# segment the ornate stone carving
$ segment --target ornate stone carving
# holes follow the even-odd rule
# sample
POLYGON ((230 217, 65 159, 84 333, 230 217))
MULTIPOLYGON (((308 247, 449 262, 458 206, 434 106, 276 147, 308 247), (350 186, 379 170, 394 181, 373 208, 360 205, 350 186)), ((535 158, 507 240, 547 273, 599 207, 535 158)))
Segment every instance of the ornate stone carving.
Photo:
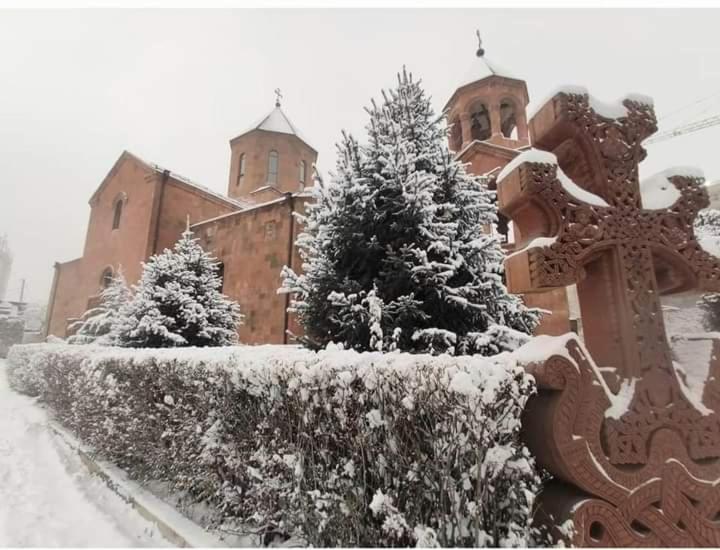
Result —
POLYGON ((506 261, 510 291, 524 293, 577 284, 589 356, 575 339, 566 339, 563 349, 543 363, 527 366, 537 378, 541 393, 529 405, 524 433, 543 465, 571 486, 555 491, 556 510, 576 498, 575 508, 562 511, 573 516, 577 530, 576 542, 594 545, 720 545, 720 493, 716 480, 720 479, 720 418, 712 404, 691 399, 674 366, 665 331, 659 297, 660 293, 696 288, 720 291, 720 261, 703 250, 693 234, 693 219, 709 202, 700 177, 670 173, 654 182, 675 201, 651 199, 655 209, 644 209, 638 176, 638 163, 646 156, 640 142, 656 130, 653 107, 637 100, 624 100, 624 112, 616 119, 596 113, 588 94, 560 93, 541 109, 531 123, 534 145, 557 156, 529 152, 499 178, 498 189, 501 212, 514 220, 526 241, 506 261))

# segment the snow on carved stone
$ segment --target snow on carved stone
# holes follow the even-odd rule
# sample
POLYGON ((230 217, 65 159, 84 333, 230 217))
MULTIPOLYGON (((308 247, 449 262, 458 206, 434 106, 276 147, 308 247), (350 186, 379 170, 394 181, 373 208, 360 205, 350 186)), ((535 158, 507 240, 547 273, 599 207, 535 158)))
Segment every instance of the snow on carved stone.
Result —
POLYGON ((634 395, 637 379, 632 379, 630 380, 625 380, 621 385, 620 389, 616 395, 607 394, 611 401, 611 406, 605 411, 605 417, 607 418, 620 419, 627 411, 634 395))
POLYGON ((528 119, 532 119, 539 110, 555 97, 558 93, 563 93, 575 95, 588 95, 589 106, 600 116, 609 119, 617 119, 625 117, 628 113, 627 108, 623 105, 623 101, 627 100, 646 105, 651 106, 655 103, 650 96, 634 93, 630 93, 626 94, 618 100, 611 102, 604 102, 589 94, 588 90, 585 86, 569 85, 562 85, 554 90, 540 102, 531 109, 528 110, 528 119))
POLYGON ((556 242, 556 237, 537 237, 529 242, 525 247, 514 252, 506 256, 506 260, 512 257, 527 251, 533 248, 539 248, 546 247, 550 246, 556 242))
POLYGON ((640 191, 643 208, 648 209, 659 209, 670 208, 681 197, 680 192, 671 181, 670 178, 674 176, 682 176, 696 178, 703 178, 703 172, 692 167, 675 167, 663 171, 650 177, 645 179, 640 182, 640 191))
POLYGON ((577 200, 596 206, 605 207, 609 206, 605 200, 598 196, 582 188, 578 185, 562 171, 558 164, 557 158, 553 153, 537 149, 530 149, 517 156, 501 170, 497 177, 498 184, 510 174, 514 170, 523 163, 533 163, 552 164, 557 167, 557 177, 565 191, 577 200))
POLYGON ((539 335, 532 338, 529 342, 512 353, 512 357, 521 365, 528 365, 532 363, 541 363, 545 361, 552 355, 559 355, 569 360, 574 363, 567 350, 566 346, 567 342, 576 336, 572 333, 568 333, 562 336, 539 335))

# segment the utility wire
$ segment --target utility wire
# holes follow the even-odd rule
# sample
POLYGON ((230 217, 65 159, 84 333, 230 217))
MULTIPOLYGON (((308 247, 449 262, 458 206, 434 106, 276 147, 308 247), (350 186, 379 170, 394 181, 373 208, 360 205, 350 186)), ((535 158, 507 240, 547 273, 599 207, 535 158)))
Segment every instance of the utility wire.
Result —
POLYGON ((720 114, 716 114, 709 117, 695 121, 690 122, 676 127, 670 130, 662 132, 651 137, 644 142, 645 145, 656 143, 709 128, 720 124, 720 114))
POLYGON ((664 120, 682 111, 706 101, 720 95, 720 90, 719 90, 708 96, 698 99, 690 103, 680 107, 664 115, 657 120, 659 121, 664 120))

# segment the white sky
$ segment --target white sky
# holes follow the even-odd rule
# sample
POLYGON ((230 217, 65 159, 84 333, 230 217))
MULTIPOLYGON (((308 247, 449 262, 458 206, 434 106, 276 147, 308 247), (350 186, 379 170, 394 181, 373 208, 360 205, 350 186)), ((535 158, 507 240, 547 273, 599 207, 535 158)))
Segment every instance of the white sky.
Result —
MULTIPOLYGON (((720 113, 720 43, 717 39, 720 11, 714 10, 471 9, 339 10, 286 9, 282 10, 138 10, 0 11, 0 234, 7 232, 15 257, 9 297, 17 298, 21 278, 27 278, 26 299, 47 301, 55 261, 66 261, 81 255, 89 212, 88 199, 124 148, 224 193, 229 164, 229 140, 274 107, 274 87, 283 89, 283 109, 320 154, 318 163, 325 173, 334 166, 334 145, 343 128, 360 134, 367 118, 362 108, 385 87, 391 86, 403 64, 421 79, 439 111, 472 64, 476 49, 475 28, 480 28, 488 58, 527 80, 532 105, 561 84, 583 84, 599 99, 611 100, 631 91, 653 96, 659 117, 715 93, 714 99, 660 121, 662 129, 687 120, 720 113)), ((672 165, 698 165, 711 180, 720 178, 720 155, 716 152, 720 126, 648 147, 649 157, 642 167, 644 177, 672 165)))

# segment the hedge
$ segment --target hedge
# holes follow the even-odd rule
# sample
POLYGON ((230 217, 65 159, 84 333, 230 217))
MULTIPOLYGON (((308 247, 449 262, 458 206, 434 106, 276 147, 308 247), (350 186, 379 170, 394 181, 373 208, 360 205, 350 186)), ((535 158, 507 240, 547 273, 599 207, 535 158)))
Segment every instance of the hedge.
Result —
POLYGON ((269 541, 275 534, 316 546, 524 546, 540 544, 537 533, 531 526, 533 502, 540 484, 533 460, 519 439, 521 411, 534 388, 532 380, 509 353, 492 358, 366 353, 330 349, 316 353, 301 348, 276 346, 139 350, 55 344, 14 345, 8 357, 7 370, 12 388, 40 398, 60 423, 107 460, 119 466, 140 482, 161 481, 197 502, 213 506, 221 518, 269 541))

